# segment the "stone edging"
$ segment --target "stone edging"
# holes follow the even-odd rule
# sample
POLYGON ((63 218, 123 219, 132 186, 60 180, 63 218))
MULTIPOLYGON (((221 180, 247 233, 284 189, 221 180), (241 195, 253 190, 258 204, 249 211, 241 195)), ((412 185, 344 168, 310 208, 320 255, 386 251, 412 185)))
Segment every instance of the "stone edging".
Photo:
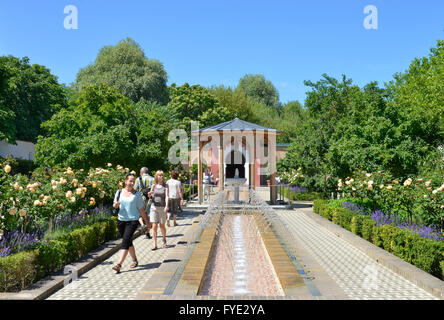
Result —
POLYGON ((301 209, 297 209, 303 212, 309 217, 339 237, 345 240, 353 245, 381 264, 438 298, 444 300, 444 281, 443 281, 412 265, 392 254, 345 229, 337 225, 312 211, 312 209, 307 210, 301 209))
MULTIPOLYGON (((64 267, 31 285, 27 288, 17 293, 0 292, 0 300, 42 300, 48 297, 64 286, 64 282, 67 276, 64 272, 64 267)), ((88 271, 95 266, 108 258, 120 249, 122 245, 120 237, 106 242, 97 248, 84 255, 83 257, 67 265, 74 267, 77 271, 77 277, 88 271)), ((132 238, 134 239, 141 235, 141 231, 137 231, 132 238)))

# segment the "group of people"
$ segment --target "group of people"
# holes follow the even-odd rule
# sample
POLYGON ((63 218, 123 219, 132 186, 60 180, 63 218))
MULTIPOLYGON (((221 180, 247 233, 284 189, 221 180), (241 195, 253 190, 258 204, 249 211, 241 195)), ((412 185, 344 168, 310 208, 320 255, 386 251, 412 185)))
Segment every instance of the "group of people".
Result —
POLYGON ((125 178, 125 184, 123 188, 118 190, 115 195, 113 206, 118 212, 118 217, 117 226, 122 239, 122 251, 120 260, 112 269, 119 273, 123 263, 129 253, 133 261, 129 268, 136 268, 138 264, 134 246, 132 242, 132 237, 139 227, 146 232, 146 238, 151 239, 150 230, 153 229, 153 241, 154 245, 151 250, 157 250, 157 231, 159 227, 163 238, 163 247, 167 247, 166 236, 166 230, 165 223, 169 228, 171 225, 170 221, 171 215, 173 218, 173 225, 178 226, 176 219, 178 212, 182 211, 181 206, 183 203, 183 195, 181 183, 178 179, 179 174, 177 170, 171 171, 171 179, 165 182, 164 172, 160 170, 156 172, 154 178, 148 174, 148 168, 144 167, 140 170, 140 177, 136 178, 136 174, 128 173, 125 178))

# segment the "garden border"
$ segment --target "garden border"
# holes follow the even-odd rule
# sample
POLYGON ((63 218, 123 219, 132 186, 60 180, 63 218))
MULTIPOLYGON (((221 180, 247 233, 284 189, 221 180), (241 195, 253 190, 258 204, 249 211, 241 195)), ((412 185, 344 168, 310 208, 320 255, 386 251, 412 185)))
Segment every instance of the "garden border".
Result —
MULTIPOLYGON (((64 267, 33 284, 27 288, 19 292, 0 292, 0 300, 43 300, 45 299, 60 289, 64 287, 64 282, 68 275, 64 273, 64 267)), ((74 266, 77 270, 77 276, 79 277, 118 251, 122 245, 121 239, 119 236, 118 238, 105 242, 97 248, 89 252, 82 257, 67 265, 74 266)), ((139 229, 133 236, 133 240, 141 235, 141 231, 139 229)))
POLYGON ((321 225, 339 237, 345 240, 356 247, 361 250, 377 262, 403 277, 438 298, 444 300, 444 281, 437 278, 409 263, 388 252, 385 250, 376 246, 372 243, 356 235, 342 227, 315 213, 312 207, 308 209, 299 208, 296 210, 300 210, 313 220, 321 225))

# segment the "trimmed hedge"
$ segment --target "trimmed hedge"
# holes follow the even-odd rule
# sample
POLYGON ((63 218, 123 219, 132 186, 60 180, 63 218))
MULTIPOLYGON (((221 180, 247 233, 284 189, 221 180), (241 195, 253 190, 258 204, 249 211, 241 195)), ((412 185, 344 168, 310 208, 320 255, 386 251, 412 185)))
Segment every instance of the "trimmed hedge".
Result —
POLYGON ((301 201, 313 201, 317 199, 324 199, 324 197, 323 193, 315 192, 294 192, 290 189, 285 187, 279 187, 278 185, 277 190, 278 188, 278 194, 281 194, 283 190, 283 196, 290 200, 301 201))
POLYGON ((51 240, 47 243, 40 243, 35 250, 21 252, 4 258, 0 258, 0 291, 19 291, 24 289, 31 284, 39 280, 47 275, 80 258, 87 253, 107 241, 118 237, 117 220, 115 216, 111 220, 99 222, 93 224, 73 231, 59 239, 51 240))
POLYGON ((409 230, 404 230, 398 227, 391 225, 378 225, 371 217, 357 214, 350 211, 344 208, 336 208, 332 207, 324 200, 315 200, 313 208, 314 212, 339 225, 379 247, 391 253, 409 263, 444 281, 444 242, 440 241, 435 241, 423 238, 409 230))

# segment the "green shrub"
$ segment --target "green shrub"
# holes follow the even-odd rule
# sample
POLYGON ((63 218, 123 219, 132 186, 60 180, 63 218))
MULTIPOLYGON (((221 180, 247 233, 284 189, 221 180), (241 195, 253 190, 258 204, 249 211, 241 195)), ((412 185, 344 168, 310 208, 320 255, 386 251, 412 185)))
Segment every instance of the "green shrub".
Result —
POLYGON ((0 290, 7 291, 16 291, 24 289, 32 283, 78 259, 90 251, 96 248, 107 240, 114 239, 118 236, 116 217, 113 217, 109 220, 95 223, 85 227, 74 230, 64 235, 60 235, 57 239, 53 239, 43 243, 40 243, 34 251, 26 252, 21 252, 4 258, 0 258, 0 290))
POLYGON ((37 270, 35 264, 37 253, 37 250, 25 252, 20 252, 0 259, 0 291, 18 291, 23 289, 33 282, 37 274, 37 270))
POLYGON ((360 215, 343 208, 337 207, 334 201, 315 200, 313 208, 315 212, 350 231, 358 235, 377 246, 382 248, 387 251, 440 279, 444 279, 444 242, 431 240, 422 238, 418 235, 413 233, 409 230, 404 230, 398 227, 391 225, 379 225, 369 216, 360 215))
POLYGON ((369 217, 364 217, 363 221, 362 222, 362 237, 366 240, 372 242, 372 235, 374 227, 376 227, 376 222, 372 219, 369 217))
POLYGON ((353 215, 350 225, 350 231, 355 234, 359 236, 362 236, 362 227, 363 221, 365 217, 360 215, 353 215))

